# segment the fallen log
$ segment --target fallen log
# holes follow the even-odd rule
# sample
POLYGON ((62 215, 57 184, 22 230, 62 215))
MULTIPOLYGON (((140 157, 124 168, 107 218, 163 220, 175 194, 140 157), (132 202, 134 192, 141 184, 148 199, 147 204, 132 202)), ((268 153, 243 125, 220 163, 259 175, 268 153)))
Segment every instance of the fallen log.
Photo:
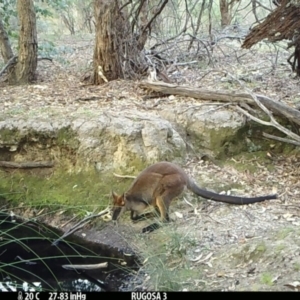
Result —
MULTIPOLYGON (((196 99, 212 101, 230 102, 234 104, 240 104, 245 103, 251 105, 257 105, 253 99, 252 95, 245 93, 239 93, 223 91, 213 91, 197 88, 185 86, 180 86, 163 82, 149 82, 144 81, 139 84, 139 87, 159 92, 163 94, 170 95, 177 95, 195 98, 196 99)), ((261 95, 255 94, 258 100, 267 108, 277 115, 285 117, 296 124, 300 125, 300 111, 299 111, 280 102, 271 99, 265 96, 261 95)))
POLYGON ((0 161, 0 167, 11 168, 17 168, 21 169, 32 168, 50 168, 54 166, 54 162, 50 161, 31 162, 18 162, 4 161, 0 161))

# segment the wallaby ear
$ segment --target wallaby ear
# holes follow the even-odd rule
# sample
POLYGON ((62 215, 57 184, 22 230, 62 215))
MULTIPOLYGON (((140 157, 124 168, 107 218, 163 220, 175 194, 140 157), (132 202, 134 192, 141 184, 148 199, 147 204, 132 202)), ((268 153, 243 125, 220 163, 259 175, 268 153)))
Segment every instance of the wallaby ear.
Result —
POLYGON ((112 197, 112 201, 113 205, 118 205, 120 197, 118 194, 113 191, 111 193, 112 197))
POLYGON ((113 199, 115 199, 119 198, 119 195, 114 192, 115 191, 111 191, 111 196, 112 194, 113 199))
POLYGON ((113 205, 121 206, 125 206, 124 195, 125 194, 119 195, 112 191, 113 205))

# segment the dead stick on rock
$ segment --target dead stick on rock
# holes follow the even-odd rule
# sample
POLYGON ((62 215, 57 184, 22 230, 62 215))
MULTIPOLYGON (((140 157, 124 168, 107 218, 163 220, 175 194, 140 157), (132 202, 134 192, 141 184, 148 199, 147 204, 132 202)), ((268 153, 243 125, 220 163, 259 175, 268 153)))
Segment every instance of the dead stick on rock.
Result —
POLYGON ((50 161, 31 162, 18 162, 4 161, 0 161, 0 167, 11 168, 24 168, 22 169, 31 168, 50 168, 54 166, 54 162, 50 161))
POLYGON ((76 224, 66 232, 60 237, 53 242, 52 245, 53 246, 57 246, 59 242, 60 241, 73 233, 78 230, 84 227, 90 220, 94 218, 99 217, 108 213, 110 209, 107 207, 106 209, 102 211, 97 214, 89 216, 85 218, 76 224))
POLYGON ((288 143, 298 146, 300 146, 300 142, 297 142, 291 139, 284 138, 276 136, 263 132, 262 135, 267 138, 272 139, 286 143, 288 143))
POLYGON ((136 177, 137 176, 127 175, 122 175, 114 173, 113 174, 114 176, 120 178, 126 178, 135 179, 136 177))
POLYGON ((94 264, 80 265, 62 265, 63 268, 69 270, 93 270, 98 269, 107 268, 108 264, 109 263, 105 262, 103 263, 94 264))
POLYGON ((237 105, 236 108, 238 110, 251 119, 257 122, 266 126, 269 126, 274 127, 285 134, 293 139, 294 139, 294 144, 300 142, 300 136, 294 133, 278 123, 271 112, 269 110, 248 87, 247 89, 244 84, 238 79, 234 77, 234 76, 227 72, 224 72, 239 83, 248 93, 252 99, 263 112, 269 117, 270 121, 264 121, 252 115, 237 105))

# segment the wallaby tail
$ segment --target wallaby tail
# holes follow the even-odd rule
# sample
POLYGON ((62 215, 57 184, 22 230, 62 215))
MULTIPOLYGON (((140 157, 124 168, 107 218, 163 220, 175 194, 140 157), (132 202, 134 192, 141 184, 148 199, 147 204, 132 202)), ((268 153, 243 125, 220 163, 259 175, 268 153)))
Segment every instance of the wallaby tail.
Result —
POLYGON ((236 196, 232 196, 219 194, 202 189, 195 183, 193 181, 189 180, 188 185, 188 189, 195 193, 195 194, 204 198, 216 201, 232 204, 241 205, 253 203, 273 199, 277 199, 277 195, 276 194, 272 195, 268 195, 257 197, 252 197, 248 198, 236 196))

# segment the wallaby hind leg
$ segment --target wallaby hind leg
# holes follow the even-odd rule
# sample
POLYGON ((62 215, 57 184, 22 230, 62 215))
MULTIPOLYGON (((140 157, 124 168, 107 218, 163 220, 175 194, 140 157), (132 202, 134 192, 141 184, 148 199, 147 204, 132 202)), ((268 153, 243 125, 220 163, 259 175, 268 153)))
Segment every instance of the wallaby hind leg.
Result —
POLYGON ((160 218, 162 222, 168 222, 169 220, 169 209, 170 201, 166 201, 163 197, 164 196, 160 196, 156 198, 156 203, 158 208, 160 212, 160 218))
MULTIPOLYGON (((165 177, 164 178, 160 186, 156 192, 157 196, 156 197, 156 204, 160 212, 160 217, 162 222, 169 222, 169 208, 171 201, 182 193, 185 187, 185 185, 180 175, 170 175, 165 177)), ((143 233, 147 232, 151 232, 155 230, 161 226, 155 223, 145 227, 142 231, 143 233)))
MULTIPOLYGON (((171 201, 163 200, 165 199, 161 196, 160 196, 156 198, 156 204, 158 209, 160 213, 160 218, 162 222, 168 222, 170 221, 169 217, 169 213, 168 208, 169 210, 169 205, 171 201)), ((148 233, 152 232, 157 229, 161 227, 161 225, 157 223, 154 223, 142 229, 142 233, 148 233)))
POLYGON ((168 222, 169 220, 169 207, 173 199, 179 196, 183 191, 185 187, 185 183, 180 175, 170 175, 165 177, 164 176, 163 182, 161 188, 162 192, 156 199, 156 204, 158 207, 160 211, 161 217, 161 221, 164 222, 168 222))
POLYGON ((132 219, 133 222, 136 223, 139 221, 145 220, 151 218, 155 217, 160 216, 160 211, 158 207, 155 207, 155 211, 151 212, 148 212, 137 216, 132 219))

